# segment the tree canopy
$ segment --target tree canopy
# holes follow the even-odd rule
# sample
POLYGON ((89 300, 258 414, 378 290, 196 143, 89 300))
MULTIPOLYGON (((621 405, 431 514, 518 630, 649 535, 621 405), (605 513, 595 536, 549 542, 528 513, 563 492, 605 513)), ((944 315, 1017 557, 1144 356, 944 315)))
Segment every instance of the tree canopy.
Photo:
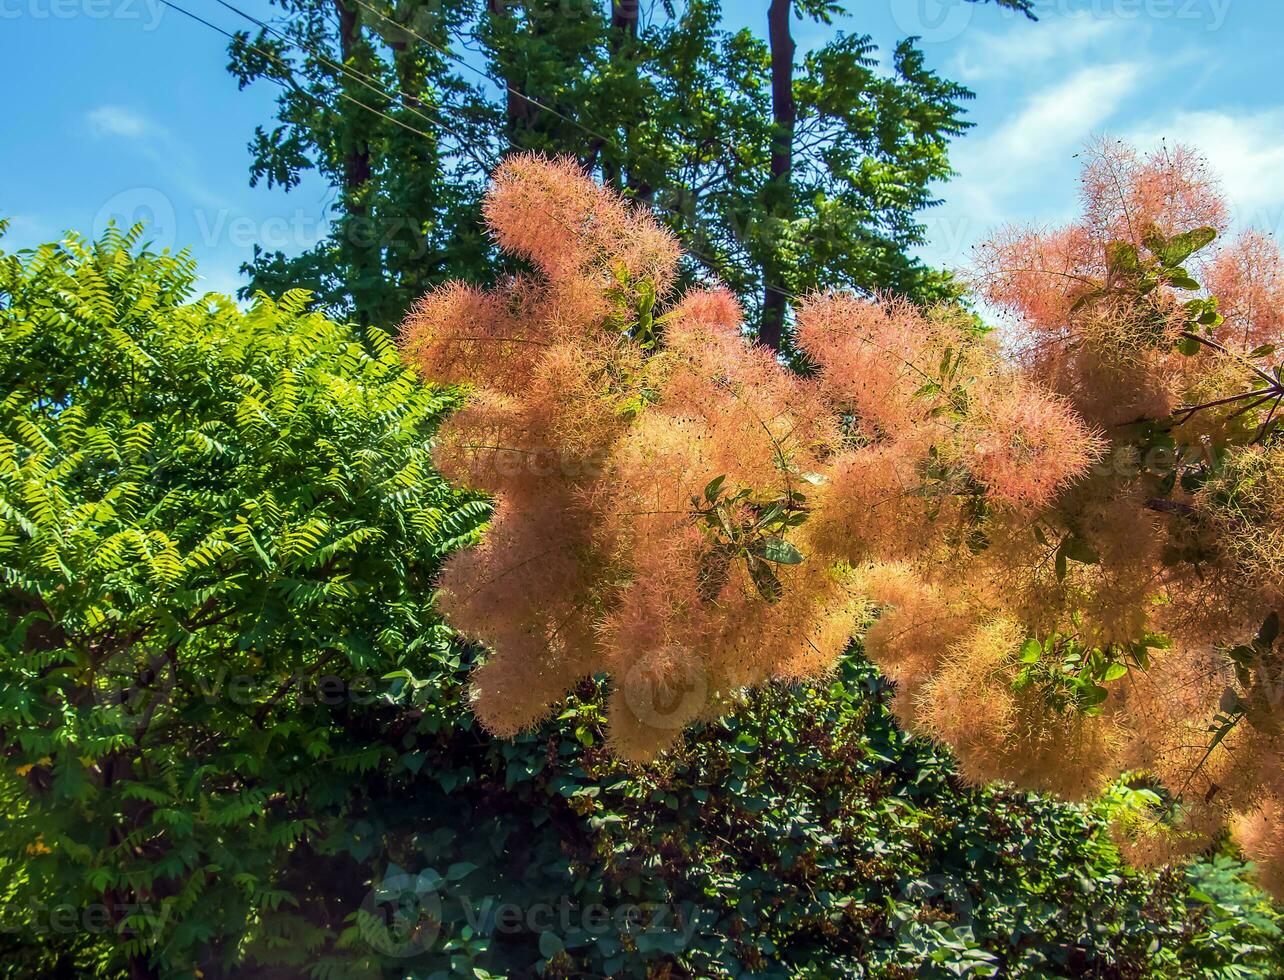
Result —
MULTIPOLYGON (((334 310, 368 323, 393 324, 426 288, 458 276, 482 282, 494 271, 477 213, 485 179, 504 154, 517 149, 570 155, 616 190, 648 206, 686 245, 686 277, 714 275, 739 295, 768 345, 781 346, 793 297, 823 285, 890 290, 925 300, 948 293, 947 276, 924 267, 910 252, 924 240, 920 212, 935 202, 933 183, 949 174, 947 143, 968 128, 961 107, 971 93, 931 71, 911 38, 899 43, 885 62, 868 36, 836 33, 821 45, 796 56, 791 26, 796 17, 831 24, 839 5, 778 1, 763 9, 763 31, 729 30, 718 3, 696 0, 676 4, 524 2, 457 0, 388 4, 381 0, 275 0, 283 16, 241 34, 231 47, 231 69, 243 86, 264 79, 281 85, 275 122, 258 130, 251 144, 253 180, 292 188, 305 170, 315 169, 336 192, 332 233, 313 249, 297 256, 260 253, 248 267, 252 291, 308 286, 334 310)), ((1001 5, 1027 11, 1025 0, 1003 0, 1001 5)))

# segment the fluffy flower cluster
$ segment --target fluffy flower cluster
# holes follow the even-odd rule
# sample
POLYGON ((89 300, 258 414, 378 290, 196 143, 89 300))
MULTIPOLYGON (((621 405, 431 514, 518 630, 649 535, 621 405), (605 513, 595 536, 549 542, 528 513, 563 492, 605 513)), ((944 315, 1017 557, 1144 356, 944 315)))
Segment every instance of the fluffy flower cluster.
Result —
MULTIPOLYGON (((1200 851, 1227 825, 1277 894, 1284 885, 1284 771, 1280 757, 1284 720, 1284 643, 1274 637, 1284 601, 1284 452, 1269 429, 1276 402, 1240 397, 1258 387, 1284 335, 1284 267, 1277 244, 1254 231, 1186 256, 1194 235, 1200 243, 1226 231, 1228 209, 1198 155, 1180 148, 1142 156, 1124 145, 1093 146, 1083 177, 1084 218, 1059 230, 1009 229, 981 248, 976 285, 986 301, 1009 315, 1008 334, 1026 376, 1065 399, 1106 441, 1105 459, 1037 519, 1038 545, 1027 535, 994 537, 981 564, 1001 563, 994 585, 1028 636, 1070 638, 1119 662, 1106 701, 1069 730, 1055 731, 1045 710, 1017 725, 1036 746, 1052 733, 1060 747, 1041 763, 1033 751, 1014 766, 1009 718, 1019 717, 1028 692, 1000 683, 986 708, 988 747, 960 753, 978 777, 1010 777, 1024 765, 1023 782, 1080 795, 1097 792, 1120 773, 1158 788, 1161 803, 1144 812, 1119 815, 1119 843, 1139 862, 1157 863, 1200 851), (1157 284, 1144 277, 1148 261, 1174 251, 1185 275, 1159 274, 1157 284), (1076 545, 1060 576, 1053 573, 1047 552, 1069 536, 1076 545), (1192 350, 1181 341, 1192 334, 1216 341, 1192 350), (1122 287, 1132 273, 1139 288, 1122 287)), ((959 649, 906 720, 953 744, 973 736, 974 721, 955 716, 946 676, 960 656, 983 659, 959 649)))
POLYGON ((1253 413, 1174 411, 1245 390, 1252 349, 1280 339, 1280 256, 1268 239, 1248 237, 1190 268, 1220 291, 1226 356, 1192 356, 1178 347, 1192 320, 1190 283, 1175 272, 1187 230, 1223 226, 1226 210, 1195 155, 1182 151, 1145 158, 1103 146, 1084 174, 1085 219, 1061 231, 1008 230, 982 249, 976 285, 988 303, 1010 315, 1005 331, 981 332, 967 313, 836 293, 813 296, 796 310, 796 343, 815 370, 799 375, 747 340, 736 299, 716 285, 674 295, 680 249, 660 225, 596 185, 571 162, 514 155, 496 173, 484 211, 495 241, 530 268, 487 291, 456 283, 425 296, 406 321, 404 352, 428 379, 468 387, 469 399, 440 432, 435 458, 446 476, 494 495, 495 517, 482 545, 454 556, 442 574, 440 605, 453 625, 491 651, 474 677, 476 713, 491 731, 505 736, 536 725, 585 677, 610 677, 609 738, 621 757, 645 761, 675 742, 687 724, 726 711, 746 686, 822 675, 862 629, 867 652, 896 684, 895 708, 905 727, 951 745, 968 779, 1001 779, 1084 799, 1126 771, 1164 787, 1172 806, 1119 823, 1120 843, 1141 861, 1195 851, 1228 822, 1274 881, 1284 880, 1283 781, 1274 731, 1279 685, 1270 621, 1284 591, 1284 547, 1277 534, 1284 466, 1279 450, 1252 443, 1253 413))

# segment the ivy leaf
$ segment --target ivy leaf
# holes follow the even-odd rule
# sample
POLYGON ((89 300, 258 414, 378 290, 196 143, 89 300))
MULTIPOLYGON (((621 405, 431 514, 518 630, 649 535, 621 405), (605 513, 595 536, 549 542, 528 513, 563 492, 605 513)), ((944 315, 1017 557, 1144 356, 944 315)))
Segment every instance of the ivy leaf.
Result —
POLYGON ((538 945, 540 955, 546 959, 552 959, 564 950, 564 945, 561 939, 554 933, 550 931, 545 931, 540 934, 538 945))
POLYGON ((472 872, 477 869, 478 865, 468 862, 460 862, 451 865, 448 869, 446 877, 447 880, 453 882, 461 880, 472 872))

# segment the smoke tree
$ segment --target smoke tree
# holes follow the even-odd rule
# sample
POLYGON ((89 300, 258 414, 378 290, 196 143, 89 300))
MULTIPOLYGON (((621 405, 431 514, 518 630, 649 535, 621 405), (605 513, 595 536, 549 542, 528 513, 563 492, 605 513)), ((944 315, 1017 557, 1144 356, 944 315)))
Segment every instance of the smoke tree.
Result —
POLYGON ((624 759, 649 760, 680 736, 684 725, 728 711, 746 686, 825 675, 854 634, 896 686, 895 712, 905 728, 949 745, 968 781, 1002 780, 1083 800, 1123 776, 1133 790, 1115 833, 1135 862, 1160 862, 1200 850, 1228 824, 1275 891, 1284 887, 1279 630, 1284 547, 1278 525, 1284 450, 1275 438, 1284 386, 1270 360, 1279 336, 1284 273, 1275 243, 1253 233, 1214 247, 1227 210, 1197 155, 1183 149, 1141 157, 1122 145, 1093 147, 1083 176, 1083 218, 1062 230, 1006 229, 978 251, 976 291, 1006 321, 1001 330, 982 330, 969 312, 830 291, 800 303, 793 328, 808 369, 799 374, 748 341, 735 298, 717 284, 673 295, 679 249, 670 234, 565 161, 513 155, 498 168, 484 207, 496 243, 529 267, 487 291, 456 283, 428 293, 406 321, 403 351, 427 378, 469 386, 468 403, 442 428, 434 457, 446 476, 494 495, 495 517, 481 544, 450 559, 438 599, 451 623, 492 651, 474 676, 475 710, 489 730, 504 736, 535 726, 584 677, 609 675, 611 745, 624 759))

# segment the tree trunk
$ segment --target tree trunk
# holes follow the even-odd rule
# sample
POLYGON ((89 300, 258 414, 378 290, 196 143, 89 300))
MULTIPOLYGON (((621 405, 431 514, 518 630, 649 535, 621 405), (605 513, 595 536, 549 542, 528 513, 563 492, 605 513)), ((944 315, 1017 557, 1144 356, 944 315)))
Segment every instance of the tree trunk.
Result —
POLYGON ((612 0, 612 27, 636 38, 639 19, 640 0, 612 0))
MULTIPOLYGON (((638 74, 637 57, 637 44, 640 0, 612 0, 611 29, 609 44, 610 55, 613 61, 627 62, 628 73, 636 79, 638 74)), ((624 193, 628 185, 628 176, 624 170, 624 159, 628 153, 622 148, 610 149, 599 145, 594 147, 593 156, 599 155, 604 149, 602 170, 605 183, 624 193)))
MULTIPOLYGON (((368 144, 354 137, 344 159, 344 190, 349 199, 347 210, 353 214, 364 214, 366 209, 355 195, 371 176, 370 158, 368 144)), ((334 0, 339 20, 339 34, 341 63, 347 65, 354 52, 360 31, 359 8, 342 0, 334 0)))
MULTIPOLYGON (((795 43, 791 33, 792 0, 771 0, 768 13, 773 121, 773 132, 770 162, 770 178, 764 194, 767 215, 772 229, 791 218, 793 209, 793 193, 791 178, 796 112, 793 90, 795 43)), ((763 264, 764 295, 758 342, 774 350, 780 350, 783 333, 787 299, 781 283, 783 269, 777 258, 778 250, 774 242, 767 242, 763 264)))
MULTIPOLYGON (((506 114, 510 145, 518 146, 517 132, 521 129, 530 129, 534 124, 538 114, 538 108, 526 98, 519 80, 514 75, 511 64, 506 65, 502 57, 498 59, 502 80, 506 88, 505 96, 506 114)), ((506 0, 488 0, 488 11, 495 20, 511 18, 506 0)))

